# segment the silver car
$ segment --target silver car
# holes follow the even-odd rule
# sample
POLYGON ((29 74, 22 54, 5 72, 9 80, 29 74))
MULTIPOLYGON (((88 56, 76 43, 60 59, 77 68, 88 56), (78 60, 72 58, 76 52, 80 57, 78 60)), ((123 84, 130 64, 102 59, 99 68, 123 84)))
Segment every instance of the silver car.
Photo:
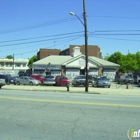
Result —
POLYGON ((16 79, 16 84, 19 85, 21 84, 26 85, 40 85, 41 82, 37 80, 36 80, 33 78, 29 76, 22 76, 16 79))
POLYGON ((109 79, 105 77, 99 77, 101 78, 97 78, 95 79, 97 80, 93 81, 92 86, 101 87, 106 87, 110 88, 111 84, 110 79, 109 79))

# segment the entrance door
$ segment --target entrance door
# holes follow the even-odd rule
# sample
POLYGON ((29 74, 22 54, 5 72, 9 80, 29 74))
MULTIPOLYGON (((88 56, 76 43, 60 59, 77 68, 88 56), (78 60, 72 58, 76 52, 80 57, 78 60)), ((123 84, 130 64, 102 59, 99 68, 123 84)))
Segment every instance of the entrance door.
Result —
POLYGON ((85 69, 80 69, 80 75, 85 75, 85 69))

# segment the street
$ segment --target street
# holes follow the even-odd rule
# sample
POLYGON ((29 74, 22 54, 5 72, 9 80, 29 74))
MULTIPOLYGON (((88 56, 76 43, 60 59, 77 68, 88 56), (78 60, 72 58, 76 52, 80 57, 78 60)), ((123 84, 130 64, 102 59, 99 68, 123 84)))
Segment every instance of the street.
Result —
POLYGON ((133 128, 136 130, 140 129, 139 117, 140 111, 140 106, 139 95, 113 95, 107 94, 103 95, 99 94, 86 94, 76 93, 60 92, 38 91, 9 90, 0 90, 0 113, 1 111, 0 120, 0 139, 3 140, 86 140, 128 140, 127 132, 133 128))

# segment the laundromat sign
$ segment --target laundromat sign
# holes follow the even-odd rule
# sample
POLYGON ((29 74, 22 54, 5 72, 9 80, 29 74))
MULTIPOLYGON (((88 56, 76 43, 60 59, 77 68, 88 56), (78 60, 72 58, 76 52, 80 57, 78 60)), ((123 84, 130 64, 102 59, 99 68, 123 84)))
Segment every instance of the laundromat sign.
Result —
POLYGON ((35 66, 35 69, 61 69, 61 67, 59 66, 54 66, 48 65, 50 66, 45 65, 47 66, 43 65, 42 65, 35 66))

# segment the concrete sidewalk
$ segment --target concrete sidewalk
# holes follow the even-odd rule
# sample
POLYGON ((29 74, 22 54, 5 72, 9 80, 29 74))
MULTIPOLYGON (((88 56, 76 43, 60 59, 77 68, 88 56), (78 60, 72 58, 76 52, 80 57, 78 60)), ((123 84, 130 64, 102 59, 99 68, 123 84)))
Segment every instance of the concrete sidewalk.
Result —
MULTIPOLYGON (((68 92, 66 87, 50 86, 31 86, 25 85, 27 86, 21 85, 6 85, 2 87, 2 89, 15 90, 20 90, 35 91, 50 91, 63 92, 78 93, 86 93, 88 92, 85 92, 85 87, 69 87, 69 91, 68 92)), ((89 91, 88 93, 91 94, 115 94, 119 95, 117 94, 122 95, 140 95, 140 88, 134 89, 117 89, 107 88, 103 88, 89 87, 89 91)))

